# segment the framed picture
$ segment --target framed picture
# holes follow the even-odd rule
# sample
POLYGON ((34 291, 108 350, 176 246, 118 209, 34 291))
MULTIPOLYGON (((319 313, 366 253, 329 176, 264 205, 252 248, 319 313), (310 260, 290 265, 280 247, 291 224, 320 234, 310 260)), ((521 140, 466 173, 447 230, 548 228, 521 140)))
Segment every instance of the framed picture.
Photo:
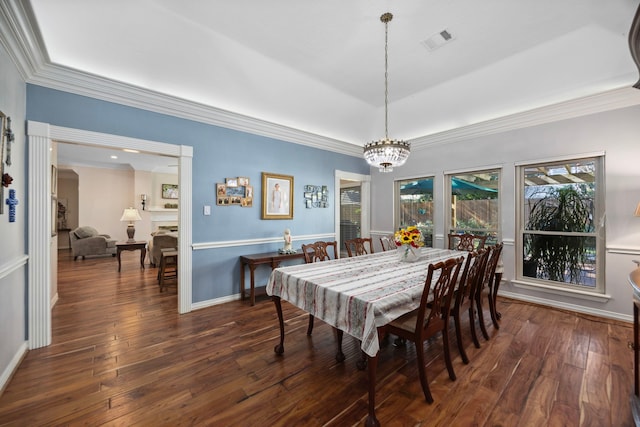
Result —
POLYGON ((294 180, 293 176, 275 174, 262 172, 262 219, 293 219, 293 196, 294 180))
POLYGON ((57 193, 57 184, 58 178, 57 169, 55 165, 51 165, 51 195, 56 197, 57 193))
POLYGON ((226 196, 235 197, 245 197, 245 188, 244 186, 240 186, 230 187, 227 184, 226 192, 226 196))
POLYGON ((237 180, 237 185, 240 186, 245 186, 249 185, 249 178, 247 177, 238 177, 237 180))
POLYGON ((253 205, 253 199, 250 197, 246 197, 242 199, 242 203, 241 206, 244 207, 252 207, 253 205))
POLYGON ((237 187, 238 185, 238 178, 226 178, 225 182, 227 187, 237 187))
POLYGON ((216 186, 216 191, 217 197, 224 197, 226 194, 226 186, 225 184, 217 183, 216 186))
POLYGON ((248 185, 246 186, 245 187, 245 198, 252 199, 253 197, 253 187, 248 185))
POLYGON ((178 185, 176 184, 162 184, 162 198, 165 199, 178 199, 178 185))
POLYGON ((57 198, 56 197, 52 195, 51 198, 51 235, 52 237, 57 235, 57 225, 58 211, 58 207, 57 198))

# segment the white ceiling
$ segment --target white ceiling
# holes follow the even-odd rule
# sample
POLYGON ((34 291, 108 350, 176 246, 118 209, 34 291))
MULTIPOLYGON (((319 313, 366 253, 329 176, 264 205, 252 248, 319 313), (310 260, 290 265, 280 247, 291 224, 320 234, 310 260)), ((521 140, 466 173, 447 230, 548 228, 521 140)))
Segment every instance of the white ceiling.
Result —
POLYGON ((413 139, 560 102, 630 86, 638 80, 638 71, 629 53, 628 34, 639 0, 399 0, 270 0, 136 0, 30 0, 31 6, 48 58, 51 63, 322 136, 358 146, 384 135, 384 26, 378 18, 387 10, 395 15, 389 27, 389 137, 413 139), (456 39, 431 52, 421 42, 446 28, 456 39))

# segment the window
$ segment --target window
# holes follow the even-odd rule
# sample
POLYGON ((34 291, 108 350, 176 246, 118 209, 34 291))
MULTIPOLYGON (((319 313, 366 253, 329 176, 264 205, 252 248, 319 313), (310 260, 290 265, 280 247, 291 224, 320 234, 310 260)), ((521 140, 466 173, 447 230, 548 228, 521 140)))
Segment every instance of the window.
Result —
POLYGON ((396 229, 403 228, 409 226, 416 226, 422 232, 426 247, 433 247, 433 189, 434 177, 427 177, 416 179, 396 181, 396 204, 395 225, 396 229))
POLYGON ((603 187, 601 181, 603 157, 550 162, 520 166, 518 172, 520 183, 520 220, 519 247, 521 251, 519 277, 557 287, 570 288, 603 293, 604 288, 599 279, 600 267, 603 263, 604 224, 596 219, 602 217, 603 199, 603 187))
POLYGON ((449 233, 456 234, 468 233, 479 235, 487 235, 486 245, 492 245, 498 242, 500 233, 499 202, 500 170, 487 170, 482 171, 459 173, 447 175, 447 182, 449 186, 450 202, 451 209, 449 233))

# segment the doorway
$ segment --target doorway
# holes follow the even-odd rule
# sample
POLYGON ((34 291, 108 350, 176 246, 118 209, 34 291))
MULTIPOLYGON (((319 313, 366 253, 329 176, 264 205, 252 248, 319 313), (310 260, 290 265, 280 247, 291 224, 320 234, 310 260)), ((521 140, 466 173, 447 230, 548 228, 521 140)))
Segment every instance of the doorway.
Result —
POLYGON ((370 237, 370 176, 340 171, 336 171, 335 192, 336 192, 335 205, 336 229, 335 234, 340 246, 340 256, 343 257, 347 256, 344 241, 355 237, 370 237))
POLYGON ((55 126, 46 123, 27 121, 27 134, 29 146, 28 166, 30 171, 29 194, 29 234, 28 239, 29 255, 28 284, 30 291, 28 297, 29 348, 33 349, 49 345, 51 341, 52 268, 51 263, 52 255, 51 238, 54 227, 51 220, 52 216, 51 190, 52 178, 52 158, 51 151, 55 141, 123 150, 136 150, 147 153, 174 157, 178 159, 180 192, 179 194, 178 221, 180 231, 179 248, 179 268, 178 313, 186 313, 191 311, 192 292, 192 251, 192 221, 191 210, 192 188, 192 167, 193 147, 178 145, 55 126))

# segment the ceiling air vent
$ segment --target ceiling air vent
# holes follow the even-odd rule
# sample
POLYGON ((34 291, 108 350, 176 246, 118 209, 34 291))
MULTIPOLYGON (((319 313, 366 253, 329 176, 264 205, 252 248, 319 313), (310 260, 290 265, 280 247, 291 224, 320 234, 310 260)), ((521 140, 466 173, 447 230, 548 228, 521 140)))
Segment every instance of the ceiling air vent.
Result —
POLYGON ((455 40, 455 36, 451 32, 450 30, 446 29, 433 35, 427 39, 421 42, 429 51, 433 51, 450 42, 455 40))

